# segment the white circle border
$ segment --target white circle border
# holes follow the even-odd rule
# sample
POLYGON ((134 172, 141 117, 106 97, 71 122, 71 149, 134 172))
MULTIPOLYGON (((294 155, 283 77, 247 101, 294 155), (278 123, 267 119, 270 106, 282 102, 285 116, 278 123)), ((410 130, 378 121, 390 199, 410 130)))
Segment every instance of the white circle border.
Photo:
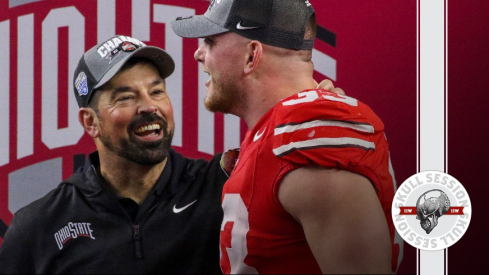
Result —
MULTIPOLYGON (((463 185, 456 179, 452 176, 443 172, 432 170, 427 170, 413 175, 407 179, 397 188, 392 204, 391 213, 393 222, 398 235, 406 242, 412 246, 421 250, 434 251, 445 249, 451 246, 460 240, 468 229, 472 215, 472 208, 469 196, 463 185), (416 219, 416 215, 400 215, 400 207, 415 207, 415 204, 404 205, 409 198, 409 194, 415 190, 430 187, 438 184, 440 189, 450 192, 450 197, 457 198, 455 194, 463 194, 464 196, 454 202, 452 201, 450 206, 461 206, 459 202, 463 202, 463 211, 464 215, 455 215, 457 220, 452 228, 440 237, 431 237, 426 233, 419 234, 419 230, 412 228, 405 219, 416 219), (410 192, 405 190, 412 190, 410 192)), ((440 224, 444 220, 439 220, 440 224)))

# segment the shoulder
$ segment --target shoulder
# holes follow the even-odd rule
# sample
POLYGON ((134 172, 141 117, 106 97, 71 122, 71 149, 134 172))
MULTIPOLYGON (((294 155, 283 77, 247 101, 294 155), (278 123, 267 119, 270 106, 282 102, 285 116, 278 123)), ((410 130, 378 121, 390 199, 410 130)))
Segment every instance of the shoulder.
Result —
POLYGON ((384 125, 378 117, 368 106, 353 98, 322 90, 308 90, 285 99, 276 106, 272 121, 275 128, 271 138, 273 154, 283 160, 292 164, 297 167, 308 165, 317 165, 328 168, 337 168, 359 173, 367 177, 373 182, 378 182, 378 168, 382 167, 382 173, 387 170, 388 150, 388 145, 384 132, 384 125))
POLYGON ((171 149, 170 154, 171 162, 173 173, 179 171, 184 171, 192 175, 196 175, 198 173, 208 169, 208 167, 219 157, 215 156, 210 160, 207 160, 203 158, 189 158, 182 155, 181 153, 177 152, 173 149, 171 149))
POLYGON ((205 169, 208 181, 212 181, 211 182, 220 186, 224 185, 228 178, 228 176, 222 166, 223 166, 223 155, 222 153, 218 153, 210 159, 208 164, 205 169))
POLYGON ((71 185, 60 185, 42 197, 30 203, 16 211, 4 237, 4 242, 2 246, 9 244, 20 247, 22 243, 29 246, 34 245, 34 236, 38 236, 48 228, 52 226, 52 222, 56 220, 60 216, 69 209, 70 200, 72 200, 73 196, 75 187, 71 185), (31 237, 26 239, 26 235, 31 237))
MULTIPOLYGON (((275 118, 279 120, 279 125, 299 123, 307 121, 320 120, 336 120, 359 124, 363 123, 368 124, 382 124, 377 115, 365 104, 354 98, 345 95, 341 95, 324 90, 307 90, 300 93, 296 94, 281 101, 275 108, 275 118)), ((378 127, 382 125, 374 125, 378 127)))
POLYGON ((55 233, 52 229, 59 225, 60 218, 66 213, 80 211, 80 207, 70 208, 70 203, 79 193, 74 185, 70 184, 60 184, 59 186, 40 198, 30 203, 16 211, 12 220, 5 234, 0 251, 0 273, 18 273, 31 274, 36 272, 34 264, 36 255, 40 255, 36 251, 40 251, 46 256, 51 251, 48 245, 50 238, 47 237, 55 233))
POLYGON ((59 186, 52 190, 42 197, 30 203, 16 211, 14 215, 14 220, 20 223, 35 222, 40 218, 42 222, 47 215, 48 216, 51 209, 57 209, 63 205, 69 203, 70 198, 72 198, 76 188, 74 185, 63 182, 59 186))
POLYGON ((274 154, 280 158, 296 151, 307 150, 311 153, 321 153, 317 149, 338 151, 342 156, 346 151, 362 153, 371 150, 375 150, 376 141, 383 139, 383 124, 368 106, 353 98, 322 90, 308 90, 288 98, 279 103, 275 110, 272 122, 275 126, 273 137, 274 154))
POLYGON ((194 174, 201 169, 207 165, 208 163, 209 162, 201 158, 197 159, 189 158, 182 155, 181 153, 177 152, 173 149, 171 149, 170 152, 170 157, 173 173, 177 171, 185 171, 194 174))
POLYGON ((193 180, 197 178, 204 178, 215 183, 222 184, 226 181, 227 177, 221 168, 220 162, 222 154, 220 153, 214 156, 209 160, 202 158, 194 159, 185 157, 179 153, 175 152, 172 148, 171 155, 173 173, 183 173, 187 177, 193 180))

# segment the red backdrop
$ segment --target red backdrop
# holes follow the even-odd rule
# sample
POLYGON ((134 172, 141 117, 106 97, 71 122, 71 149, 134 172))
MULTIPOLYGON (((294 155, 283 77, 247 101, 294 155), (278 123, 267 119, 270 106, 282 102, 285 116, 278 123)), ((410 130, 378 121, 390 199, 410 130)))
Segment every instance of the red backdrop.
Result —
MULTIPOLYGON (((169 80, 174 107, 178 116, 177 126, 181 132, 177 134, 174 148, 187 156, 208 158, 212 155, 238 143, 245 130, 243 123, 237 128, 232 117, 201 113, 202 97, 199 93, 199 67, 192 57, 199 40, 180 40, 174 37, 166 22, 183 11, 198 14, 205 12, 209 2, 204 0, 140 0, 136 1, 116 0, 66 0, 16 1, 0 0, 0 36, 3 42, 3 50, 0 54, 0 144, 0 241, 16 210, 56 186, 59 180, 67 178, 89 153, 95 149, 92 140, 82 133, 74 115, 77 108, 73 103, 71 78, 78 59, 84 51, 113 34, 130 35, 150 44, 166 48, 175 57, 179 72, 169 80)), ((316 79, 330 78, 349 95, 367 103, 383 119, 391 149, 391 156, 398 184, 417 172, 417 0, 382 1, 378 0, 310 0, 317 12, 320 31, 315 47, 316 79)), ((487 102, 488 72, 487 34, 489 30, 489 0, 452 0, 447 4, 448 32, 448 128, 447 171, 463 184, 471 197, 475 215, 465 236, 449 250, 448 273, 486 273, 488 269, 482 266, 487 253, 474 253, 472 247, 479 245, 488 222, 480 216, 483 196, 488 193, 483 172, 487 165, 482 158, 488 150, 484 145, 487 138, 484 111, 487 102)), ((416 250, 406 244, 399 274, 416 273, 416 250)))

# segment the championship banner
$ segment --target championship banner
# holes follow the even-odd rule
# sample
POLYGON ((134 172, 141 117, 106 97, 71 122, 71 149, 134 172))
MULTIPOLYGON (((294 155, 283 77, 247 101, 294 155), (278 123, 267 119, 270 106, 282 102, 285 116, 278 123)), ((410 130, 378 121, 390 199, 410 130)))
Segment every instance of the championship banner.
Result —
MULTIPOLYGON (((79 59, 85 51, 115 35, 131 36, 147 44, 163 48, 173 57, 176 66, 173 74, 166 81, 174 111, 175 125, 173 148, 187 157, 208 159, 214 154, 238 147, 247 129, 246 124, 234 115, 213 114, 205 109, 203 102, 206 92, 204 84, 208 77, 192 56, 202 40, 198 39, 184 39, 174 34, 169 23, 175 16, 187 16, 204 13, 210 3, 206 0, 0 0, 0 37, 3 45, 0 57, 0 243, 16 211, 46 194, 83 164, 88 154, 96 150, 93 141, 78 123, 78 109, 73 90, 73 74, 79 59)), ((370 106, 384 122, 397 183, 401 183, 419 170, 418 95, 418 33, 419 1, 410 0, 380 1, 309 0, 317 13, 318 33, 313 51, 314 77, 318 82, 328 77, 349 96, 356 98, 370 106)), ((417 272, 417 250, 399 240, 401 265, 398 274, 412 274, 417 272)), ((471 183, 461 179, 469 190, 471 183)))

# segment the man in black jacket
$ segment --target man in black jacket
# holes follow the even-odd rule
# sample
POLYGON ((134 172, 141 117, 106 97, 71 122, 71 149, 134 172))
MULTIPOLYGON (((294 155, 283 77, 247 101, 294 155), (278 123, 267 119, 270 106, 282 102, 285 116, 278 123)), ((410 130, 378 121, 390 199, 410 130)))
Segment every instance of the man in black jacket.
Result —
POLYGON ((222 187, 227 178, 219 166, 220 155, 215 156, 211 161, 187 159, 171 149, 171 142, 174 129, 173 110, 166 90, 165 79, 173 72, 174 63, 171 57, 160 48, 148 46, 136 39, 125 36, 116 36, 88 50, 80 60, 74 76, 75 96, 79 105, 79 121, 89 135, 93 137, 98 151, 91 154, 84 167, 45 196, 23 208, 16 213, 0 248, 0 273, 220 273, 219 262, 219 229, 222 218, 220 203, 222 187))

